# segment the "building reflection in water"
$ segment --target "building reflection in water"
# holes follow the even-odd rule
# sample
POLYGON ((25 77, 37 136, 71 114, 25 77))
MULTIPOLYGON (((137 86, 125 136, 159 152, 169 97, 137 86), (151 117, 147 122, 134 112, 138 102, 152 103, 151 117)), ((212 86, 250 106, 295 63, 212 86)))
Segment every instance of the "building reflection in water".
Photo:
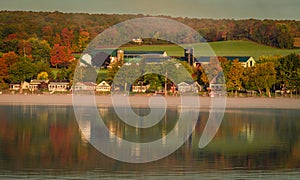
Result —
POLYGON ((80 120, 82 121, 77 121, 80 127, 82 141, 85 143, 89 143, 89 142, 91 139, 91 122, 89 121, 84 121, 80 120))

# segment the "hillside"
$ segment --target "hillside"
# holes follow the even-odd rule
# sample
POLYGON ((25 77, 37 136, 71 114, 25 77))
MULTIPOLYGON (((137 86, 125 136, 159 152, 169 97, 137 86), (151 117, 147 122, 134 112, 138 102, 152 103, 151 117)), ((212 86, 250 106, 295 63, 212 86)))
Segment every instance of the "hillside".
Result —
MULTIPOLYGON (((239 40, 237 41, 228 41, 210 42, 209 44, 216 54, 216 55, 221 56, 253 56, 254 58, 258 58, 263 55, 282 55, 284 56, 289 54, 292 53, 300 54, 300 49, 281 49, 263 45, 250 41, 245 41, 239 40)), ((144 45, 142 46, 137 46, 123 47, 120 49, 127 50, 131 50, 156 51, 163 50, 167 52, 169 56, 183 56, 183 50, 181 47, 174 45, 165 45, 167 46, 159 45, 144 45)), ((200 44, 201 45, 194 45, 197 47, 201 46, 200 47, 201 51, 200 54, 203 55, 208 55, 206 54, 207 52, 206 47, 200 44)))
MULTIPOLYGON (((85 32, 91 40, 106 29, 121 22, 136 18, 148 17, 146 15, 110 14, 97 14, 75 13, 47 12, 6 11, 0 11, 0 47, 1 52, 6 52, 1 45, 2 41, 14 39, 24 40, 34 37, 45 40, 47 40, 51 47, 55 44, 62 34, 66 34, 66 29, 70 32, 71 44, 78 44, 80 37, 80 33, 85 32)), ((175 17, 163 16, 159 16, 177 21, 186 25, 198 32, 209 42, 232 40, 245 40, 245 39, 270 46, 282 48, 292 48, 294 45, 294 37, 300 37, 300 21, 284 20, 269 20, 247 19, 243 20, 225 19, 213 20, 215 19, 203 19, 175 17)), ((80 47, 79 49, 73 46, 72 50, 80 53, 80 47)))
POLYGON ((252 56, 255 58, 257 58, 263 55, 283 55, 283 56, 287 55, 291 53, 295 53, 300 54, 300 49, 281 49, 268 46, 260 44, 250 41, 222 41, 220 42, 213 42, 209 43, 212 48, 216 53, 219 56, 252 56))

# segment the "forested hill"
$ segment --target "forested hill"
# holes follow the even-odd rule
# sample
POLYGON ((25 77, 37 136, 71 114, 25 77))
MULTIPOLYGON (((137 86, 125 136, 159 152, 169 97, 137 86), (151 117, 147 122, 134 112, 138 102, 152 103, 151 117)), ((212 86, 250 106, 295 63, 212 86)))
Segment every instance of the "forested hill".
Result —
MULTIPOLYGON (((123 15, 113 14, 109 15, 105 14, 68 13, 54 12, 33 12, 11 11, 0 11, 0 43, 8 39, 27 39, 34 37, 44 40, 47 40, 51 47, 53 46, 61 34, 64 29, 69 31, 67 33, 71 34, 75 44, 80 41, 80 34, 84 33, 88 34, 90 40, 107 28, 118 23, 132 18, 145 17, 144 15, 123 15)), ((244 20, 222 19, 218 20, 210 19, 202 19, 173 17, 163 16, 169 18, 179 21, 191 27, 200 33, 208 41, 237 40, 244 39, 271 46, 281 48, 293 48, 295 37, 300 37, 300 21, 288 20, 262 20, 250 19, 244 20)), ((79 47, 74 47, 73 51, 80 51, 79 47)))

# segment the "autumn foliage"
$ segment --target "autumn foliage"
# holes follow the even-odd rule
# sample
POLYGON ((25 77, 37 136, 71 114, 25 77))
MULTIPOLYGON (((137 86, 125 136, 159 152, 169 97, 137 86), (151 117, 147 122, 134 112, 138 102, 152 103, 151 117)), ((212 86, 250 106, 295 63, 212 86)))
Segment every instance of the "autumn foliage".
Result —
POLYGON ((55 44, 52 49, 50 53, 51 57, 50 61, 52 66, 57 68, 58 67, 67 67, 68 65, 74 58, 72 55, 72 53, 69 47, 65 46, 62 46, 58 44, 55 44))

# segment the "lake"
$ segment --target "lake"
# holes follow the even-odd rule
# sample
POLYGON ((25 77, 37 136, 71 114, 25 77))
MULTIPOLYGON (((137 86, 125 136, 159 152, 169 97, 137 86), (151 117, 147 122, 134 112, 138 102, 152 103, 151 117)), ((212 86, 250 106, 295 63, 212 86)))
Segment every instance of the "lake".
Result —
MULTIPOLYGON (((203 149, 198 149, 198 144, 209 115, 208 110, 201 110, 195 129, 184 145, 168 156, 157 161, 142 164, 126 163, 112 159, 102 154, 89 143, 90 139, 97 138, 98 132, 93 123, 85 122, 81 131, 75 117, 73 106, 49 105, 0 105, 0 179, 94 179, 102 178, 107 179, 197 179, 201 178, 220 179, 300 179, 300 111, 296 109, 254 109, 238 108, 226 109, 223 121, 213 140, 203 149)), ((149 142, 162 138, 175 127, 179 113, 176 108, 167 109, 166 113, 160 122, 151 128, 139 129, 126 124, 118 118, 113 108, 104 107, 98 109, 108 129, 117 136, 133 142, 149 142)), ((150 111, 146 108, 135 108, 134 111, 138 114, 145 115, 150 111)))

